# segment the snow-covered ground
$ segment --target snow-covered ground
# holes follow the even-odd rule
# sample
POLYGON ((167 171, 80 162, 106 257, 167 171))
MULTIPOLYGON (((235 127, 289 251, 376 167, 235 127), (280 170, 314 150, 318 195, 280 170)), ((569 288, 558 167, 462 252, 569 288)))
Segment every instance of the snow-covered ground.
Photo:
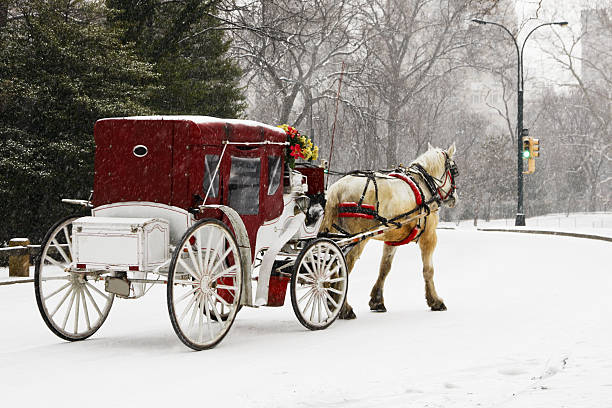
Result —
POLYGON ((25 406, 65 407, 130 406, 314 407, 612 407, 612 273, 609 242, 553 236, 460 230, 439 230, 439 246, 435 255, 437 289, 449 308, 444 312, 432 312, 426 307, 417 245, 400 247, 384 293, 388 313, 371 313, 366 302, 377 273, 381 244, 371 241, 350 278, 349 299, 358 317, 353 321, 338 321, 325 331, 311 332, 303 328, 294 316, 289 302, 282 308, 246 309, 240 312, 228 336, 216 349, 193 353, 176 338, 168 318, 164 288, 158 287, 137 301, 116 300, 106 324, 90 340, 67 344, 48 331, 37 311, 32 284, 0 286, 0 402, 4 407, 25 406))
MULTIPOLYGON (((525 229, 529 229, 553 231, 575 232, 603 236, 608 237, 612 237, 612 213, 608 212, 596 212, 588 213, 552 214, 527 218, 525 229)), ((509 219, 494 219, 487 222, 485 220, 479 219, 477 223, 477 228, 514 228, 515 218, 509 219)), ((458 223, 442 223, 443 226, 452 227, 456 227, 464 229, 474 229, 474 220, 463 220, 458 223)))

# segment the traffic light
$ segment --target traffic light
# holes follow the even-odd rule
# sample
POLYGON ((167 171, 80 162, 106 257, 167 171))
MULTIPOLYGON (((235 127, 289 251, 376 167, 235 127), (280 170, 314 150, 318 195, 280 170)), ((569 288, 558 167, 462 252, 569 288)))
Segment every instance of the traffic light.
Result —
POLYGON ((523 141, 522 156, 525 159, 529 159, 531 156, 531 138, 527 137, 523 137, 523 141))
POLYGON ((522 174, 531 174, 535 172, 535 158, 539 156, 539 139, 528 137, 524 134, 523 139, 523 143, 522 154, 523 158, 528 159, 528 169, 522 174))

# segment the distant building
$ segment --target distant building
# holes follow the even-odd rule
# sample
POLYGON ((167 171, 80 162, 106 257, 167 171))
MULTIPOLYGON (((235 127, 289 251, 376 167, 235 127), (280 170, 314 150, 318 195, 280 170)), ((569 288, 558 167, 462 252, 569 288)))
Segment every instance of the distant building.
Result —
MULTIPOLYGON (((457 102, 467 111, 478 114, 489 122, 489 132, 508 132, 507 117, 514 124, 516 120, 516 50, 509 35, 500 28, 492 25, 473 26, 472 33, 473 43, 468 57, 473 67, 462 69, 457 78, 460 83, 457 96, 457 102)), ((500 0, 492 10, 485 16, 477 16, 481 19, 502 24, 515 34, 517 29, 515 5, 513 1, 507 0, 500 0)))

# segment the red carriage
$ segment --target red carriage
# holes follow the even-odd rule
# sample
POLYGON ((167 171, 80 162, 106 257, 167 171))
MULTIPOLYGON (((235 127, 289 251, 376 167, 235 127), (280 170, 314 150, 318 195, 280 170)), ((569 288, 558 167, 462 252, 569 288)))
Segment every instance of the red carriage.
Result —
POLYGON ((183 343, 196 350, 213 347, 225 337, 241 307, 278 306, 283 304, 288 282, 294 311, 302 325, 313 330, 326 328, 337 318, 346 296, 348 277, 344 254, 334 241, 316 237, 323 214, 324 198, 323 168, 311 166, 291 168, 285 164, 286 133, 281 129, 256 122, 193 116, 106 118, 96 123, 94 133, 96 143, 94 189, 90 200, 63 200, 89 208, 89 216, 65 218, 55 224, 46 235, 36 264, 35 283, 37 303, 44 321, 55 334, 66 340, 80 340, 90 336, 104 323, 115 297, 131 299, 142 297, 153 284, 166 284, 168 309, 173 328, 183 343))

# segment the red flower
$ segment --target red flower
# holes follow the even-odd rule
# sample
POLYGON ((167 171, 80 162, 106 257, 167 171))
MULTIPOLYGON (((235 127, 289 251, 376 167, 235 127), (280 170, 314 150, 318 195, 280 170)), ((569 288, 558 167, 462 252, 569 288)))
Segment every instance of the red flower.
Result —
POLYGON ((295 158, 304 158, 304 155, 302 154, 300 145, 295 144, 297 145, 291 145, 291 151, 290 155, 295 158))

